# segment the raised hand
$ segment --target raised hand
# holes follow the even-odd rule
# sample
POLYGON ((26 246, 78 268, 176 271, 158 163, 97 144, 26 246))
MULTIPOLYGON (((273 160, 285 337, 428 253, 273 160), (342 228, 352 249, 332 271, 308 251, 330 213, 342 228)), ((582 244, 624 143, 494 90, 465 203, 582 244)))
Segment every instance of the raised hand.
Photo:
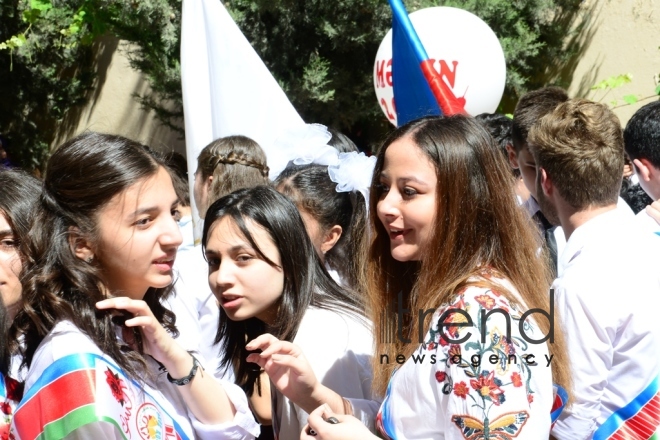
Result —
POLYGON ((308 423, 302 430, 300 440, 364 440, 377 439, 361 421, 352 416, 336 414, 326 405, 322 405, 309 414, 308 423), (328 421, 337 422, 332 424, 328 421))
MULTIPOLYGON (((154 316, 146 302, 125 297, 117 297, 104 300, 97 303, 96 307, 101 310, 108 309, 124 310, 135 317, 126 320, 124 325, 129 328, 138 328, 142 337, 142 347, 145 353, 164 364, 168 364, 170 359, 181 354, 181 348, 176 344, 171 336, 162 326, 154 316)), ((134 342, 132 341, 125 341, 128 343, 134 342)))
POLYGON ((646 211, 649 216, 656 220, 656 221, 660 226, 660 200, 654 202, 646 207, 646 211))
POLYGON ((264 369, 277 389, 288 398, 306 411, 310 411, 317 406, 318 402, 315 397, 319 393, 322 386, 318 381, 309 363, 300 349, 294 344, 280 340, 269 334, 263 334, 247 344, 246 348, 251 351, 261 349, 262 353, 254 353, 247 356, 247 361, 255 363, 264 369))

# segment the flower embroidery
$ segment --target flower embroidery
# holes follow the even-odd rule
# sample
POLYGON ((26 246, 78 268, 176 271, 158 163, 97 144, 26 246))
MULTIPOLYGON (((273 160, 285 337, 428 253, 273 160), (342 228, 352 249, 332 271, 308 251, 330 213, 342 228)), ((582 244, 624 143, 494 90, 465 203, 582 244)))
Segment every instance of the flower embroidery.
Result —
POLYGON ((444 372, 441 372, 439 371, 435 373, 435 377, 438 382, 443 382, 446 380, 447 376, 448 375, 444 372))
POLYGON ((476 381, 475 379, 470 380, 470 385, 484 398, 490 399, 495 405, 499 405, 505 401, 504 392, 500 387, 501 383, 494 375, 494 371, 490 372, 484 370, 476 381))
POLYGON ((486 294, 481 294, 483 295, 476 296, 475 299, 481 306, 488 310, 491 310, 495 305, 495 300, 490 296, 486 294))
POLYGON ((533 394, 531 394, 531 393, 527 395, 528 402, 531 404, 531 402, 532 404, 534 399, 533 394))
POLYGON ((5 377, 5 382, 7 399, 15 402, 19 402, 22 398, 23 394, 24 383, 19 382, 9 376, 5 377))
POLYGON ((125 397, 123 389, 124 387, 122 379, 119 378, 118 374, 114 374, 108 367, 105 373, 106 377, 106 381, 110 387, 113 397, 123 406, 125 402, 125 397))
POLYGON ((12 413, 12 409, 11 405, 7 402, 1 402, 0 405, 0 410, 3 414, 7 415, 11 415, 12 413))
POLYGON ((434 350, 436 348, 437 344, 434 342, 429 342, 427 345, 427 350, 434 350))
POLYGON ((454 385, 454 394, 459 397, 466 399, 467 396, 469 392, 469 388, 465 382, 460 382, 454 385))
POLYGON ((520 374, 516 372, 513 372, 511 376, 511 380, 514 387, 521 387, 523 383, 522 384, 522 380, 520 374))
POLYGON ((454 359, 456 357, 460 359, 461 357, 461 349, 460 345, 454 344, 452 345, 451 345, 448 353, 450 360, 454 359))

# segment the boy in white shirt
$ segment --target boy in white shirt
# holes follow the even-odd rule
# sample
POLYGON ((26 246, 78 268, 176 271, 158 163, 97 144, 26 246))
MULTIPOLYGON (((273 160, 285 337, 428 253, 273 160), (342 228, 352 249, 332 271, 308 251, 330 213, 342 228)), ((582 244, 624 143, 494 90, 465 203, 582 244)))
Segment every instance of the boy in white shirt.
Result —
POLYGON ((635 113, 626 126, 624 133, 625 148, 628 155, 633 162, 635 173, 639 180, 640 185, 644 190, 655 202, 637 215, 641 227, 648 228, 660 236, 660 185, 660 101, 656 101, 642 107, 635 113))
POLYGON ((616 209, 624 161, 623 137, 619 119, 604 105, 577 98, 561 104, 531 129, 528 137, 529 147, 537 165, 536 180, 538 201, 542 211, 552 223, 561 224, 567 239, 566 247, 559 258, 558 277, 553 284, 558 314, 567 338, 573 376, 572 406, 564 410, 551 433, 558 439, 603 439, 618 435, 622 438, 650 438, 660 426, 659 396, 660 350, 660 328, 657 324, 657 311, 660 307, 660 239, 635 227, 635 218, 631 211, 616 209))

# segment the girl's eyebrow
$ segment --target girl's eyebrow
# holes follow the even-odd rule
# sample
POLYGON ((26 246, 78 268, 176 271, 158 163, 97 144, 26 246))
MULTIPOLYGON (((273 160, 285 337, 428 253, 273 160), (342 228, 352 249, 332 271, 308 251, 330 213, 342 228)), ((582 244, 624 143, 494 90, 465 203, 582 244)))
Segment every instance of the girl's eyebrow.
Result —
MULTIPOLYGON (((421 180, 414 176, 404 176, 397 179, 397 181, 401 183, 405 183, 411 181, 415 182, 421 185, 427 185, 427 183, 421 180)), ((381 178, 386 180, 390 180, 389 176, 384 172, 383 171, 380 175, 381 178)))
MULTIPOLYGON (((148 213, 153 213, 158 211, 159 207, 155 206, 151 206, 151 207, 140 208, 138 209, 129 216, 132 217, 136 217, 143 214, 148 213)), ((171 209, 178 207, 179 203, 180 203, 178 199, 176 199, 171 205, 171 209)))

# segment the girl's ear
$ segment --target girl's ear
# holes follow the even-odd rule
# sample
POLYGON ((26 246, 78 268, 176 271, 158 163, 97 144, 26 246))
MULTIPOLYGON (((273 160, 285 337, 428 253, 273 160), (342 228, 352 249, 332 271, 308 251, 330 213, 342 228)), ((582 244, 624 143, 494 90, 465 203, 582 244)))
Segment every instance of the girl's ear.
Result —
POLYGON ((68 233, 69 231, 68 239, 71 250, 76 257, 80 259, 89 263, 93 261, 95 254, 92 248, 91 244, 80 232, 79 228, 75 227, 70 227, 68 233))
POLYGON ((340 225, 334 225, 325 233, 323 241, 321 244, 321 252, 324 254, 333 248, 337 242, 341 237, 343 230, 340 225))

